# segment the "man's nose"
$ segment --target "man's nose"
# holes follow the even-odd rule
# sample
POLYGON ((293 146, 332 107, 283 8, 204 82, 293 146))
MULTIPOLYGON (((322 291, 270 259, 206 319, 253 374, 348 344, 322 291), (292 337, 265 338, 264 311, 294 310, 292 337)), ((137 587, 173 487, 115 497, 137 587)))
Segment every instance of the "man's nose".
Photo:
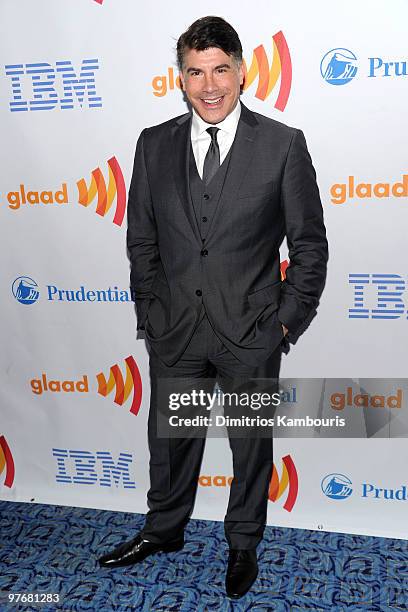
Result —
POLYGON ((217 87, 212 74, 207 74, 205 75, 204 86, 204 90, 208 92, 210 92, 214 91, 217 87))

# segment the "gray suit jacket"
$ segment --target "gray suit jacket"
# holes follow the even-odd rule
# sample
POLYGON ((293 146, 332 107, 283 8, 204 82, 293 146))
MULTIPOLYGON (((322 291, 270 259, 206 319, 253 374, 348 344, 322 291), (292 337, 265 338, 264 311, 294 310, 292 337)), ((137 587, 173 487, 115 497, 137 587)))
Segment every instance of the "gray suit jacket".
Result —
POLYGON ((194 330, 203 301, 210 321, 229 349, 246 364, 259 366, 281 342, 287 353, 288 341, 295 343, 314 317, 325 282, 328 251, 322 208, 314 170, 302 131, 253 112, 242 105, 241 115, 232 149, 228 173, 207 234, 205 255, 190 195, 188 170, 190 143, 191 112, 142 131, 137 144, 132 178, 129 191, 127 243, 131 266, 131 287, 134 292, 139 329, 144 329, 153 348, 167 365, 173 365, 183 352, 194 330), (288 244, 290 263, 283 283, 280 274, 279 248, 286 234, 288 244), (283 340, 282 323, 290 330, 283 340))

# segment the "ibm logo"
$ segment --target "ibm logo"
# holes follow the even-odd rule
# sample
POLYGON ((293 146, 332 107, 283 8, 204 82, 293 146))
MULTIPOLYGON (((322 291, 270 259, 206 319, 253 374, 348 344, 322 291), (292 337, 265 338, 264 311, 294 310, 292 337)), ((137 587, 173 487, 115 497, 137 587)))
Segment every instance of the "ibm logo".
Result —
POLYGON ((102 98, 96 95, 95 71, 99 69, 98 59, 83 59, 79 72, 79 76, 70 61, 56 61, 55 67, 46 62, 23 64, 11 64, 5 66, 5 74, 10 77, 13 98, 10 102, 10 112, 49 110, 54 110, 58 105, 63 110, 69 110, 74 109, 74 97, 76 106, 91 108, 97 108, 102 107, 102 98), (23 85, 29 78, 32 94, 32 99, 25 99, 23 95, 23 85), (54 86, 60 80, 60 93, 54 86))
POLYGON ((407 312, 402 298, 406 285, 405 281, 399 274, 349 274, 349 282, 354 290, 354 304, 352 308, 349 308, 349 318, 372 319, 396 319, 400 318, 407 312), (367 307, 370 300, 374 307, 371 308, 367 307))
POLYGON ((82 450, 70 450, 53 448, 52 451, 57 463, 57 467, 56 482, 63 484, 82 484, 91 485, 98 484, 104 487, 118 486, 120 485, 124 488, 132 489, 136 488, 135 482, 131 478, 129 472, 129 468, 133 458, 131 454, 122 452, 120 453, 117 462, 114 461, 109 451, 98 451, 94 453, 82 450))

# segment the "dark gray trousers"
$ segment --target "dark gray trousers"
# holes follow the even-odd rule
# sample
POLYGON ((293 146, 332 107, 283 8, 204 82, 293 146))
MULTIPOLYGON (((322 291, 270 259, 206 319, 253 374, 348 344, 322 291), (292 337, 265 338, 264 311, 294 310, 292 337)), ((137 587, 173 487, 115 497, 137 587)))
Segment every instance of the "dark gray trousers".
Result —
MULTIPOLYGON (((184 528, 193 510, 205 442, 205 438, 162 438, 157 436, 158 385, 161 378, 191 377, 211 380, 210 393, 216 379, 223 392, 230 390, 232 383, 249 378, 264 378, 275 379, 277 391, 282 347, 277 348, 266 361, 257 367, 249 366, 239 361, 223 344, 211 326, 203 307, 200 320, 185 351, 176 364, 170 367, 164 364, 150 347, 149 363, 151 383, 151 396, 148 429, 150 457, 150 487, 147 498, 149 508, 142 534, 144 538, 156 543, 162 543, 176 538, 183 533, 184 528)), ((254 549, 262 538, 266 520, 268 501, 268 491, 273 465, 273 438, 269 437, 243 438, 228 437, 233 457, 233 468, 234 476, 231 486, 228 507, 224 522, 225 533, 230 549, 254 549)))

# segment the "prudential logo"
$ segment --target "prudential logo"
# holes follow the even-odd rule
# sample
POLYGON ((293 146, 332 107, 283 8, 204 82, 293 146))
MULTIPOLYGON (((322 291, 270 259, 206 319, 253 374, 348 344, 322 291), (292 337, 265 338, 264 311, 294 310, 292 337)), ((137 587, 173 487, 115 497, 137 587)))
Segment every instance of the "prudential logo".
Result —
POLYGON ((323 58, 320 65, 320 71, 322 76, 326 82, 332 85, 343 85, 348 83, 356 76, 358 68, 356 67, 357 58, 353 52, 344 48, 335 48, 326 53, 323 58))
POLYGON ((324 494, 328 497, 335 500, 339 500, 348 498, 352 493, 352 483, 350 479, 346 476, 342 474, 337 473, 333 473, 328 475, 322 480, 321 484, 321 488, 324 494))
POLYGON ((15 298, 19 303, 27 305, 28 304, 32 304, 38 300, 39 296, 39 291, 37 283, 31 278, 26 276, 20 276, 13 281, 12 288, 12 292, 15 298))
MULTIPOLYGON (((120 289, 117 285, 113 285, 100 289, 96 288, 88 289, 84 284, 70 289, 62 289, 55 285, 46 285, 43 298, 51 302, 68 302, 83 303, 87 302, 110 303, 114 302, 119 303, 131 303, 134 299, 134 292, 130 289, 120 289)), ((15 299, 20 303, 25 305, 34 303, 39 299, 40 291, 36 282, 31 277, 25 276, 20 276, 15 279, 12 284, 12 293, 15 299)))

